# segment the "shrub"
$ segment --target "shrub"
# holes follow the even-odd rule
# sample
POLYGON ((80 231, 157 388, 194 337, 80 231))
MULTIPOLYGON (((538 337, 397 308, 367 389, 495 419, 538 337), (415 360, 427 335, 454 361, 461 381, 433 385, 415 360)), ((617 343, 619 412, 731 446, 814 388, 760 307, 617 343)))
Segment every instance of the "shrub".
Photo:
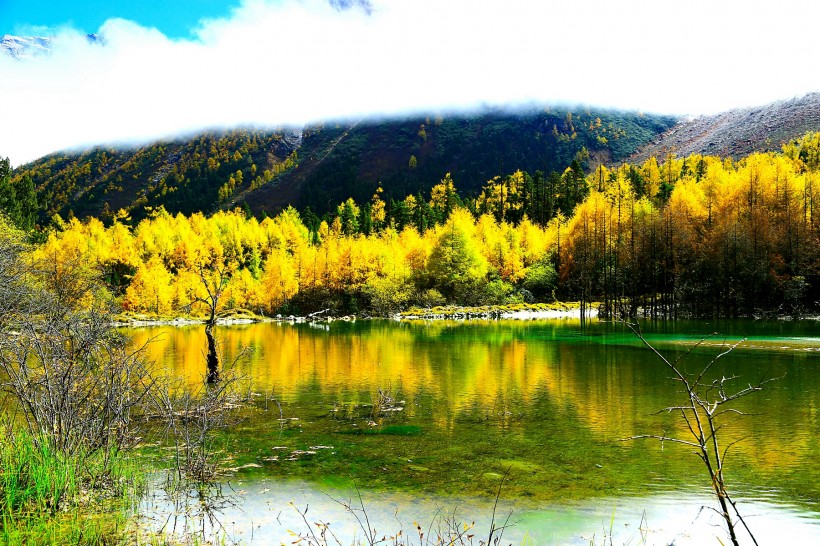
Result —
POLYGON ((383 278, 376 278, 369 281, 364 289, 365 296, 370 302, 370 307, 375 314, 381 316, 387 316, 402 310, 406 308, 414 293, 414 287, 409 283, 394 277, 387 277, 383 278))
POLYGON ((445 305, 446 300, 442 294, 438 290, 431 288, 420 292, 416 301, 420 307, 431 308, 445 305))
POLYGON ((554 293, 556 284, 557 275, 553 265, 545 260, 532 265, 528 269, 523 282, 522 287, 533 295, 538 301, 555 301, 554 293))
POLYGON ((505 305, 523 302, 523 296, 516 289, 513 285, 501 279, 495 279, 481 286, 477 287, 474 293, 474 301, 468 302, 473 305, 505 305))

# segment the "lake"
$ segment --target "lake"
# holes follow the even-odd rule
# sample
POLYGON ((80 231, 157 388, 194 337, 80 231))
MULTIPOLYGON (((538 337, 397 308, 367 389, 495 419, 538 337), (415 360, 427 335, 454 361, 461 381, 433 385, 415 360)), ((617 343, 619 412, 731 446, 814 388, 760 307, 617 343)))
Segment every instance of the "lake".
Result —
MULTIPOLYGON (((344 544, 364 534, 345 502, 364 509, 379 534, 418 532, 416 521, 431 532, 449 519, 474 524, 475 540, 487 538, 490 521, 515 524, 504 530, 503 543, 602 544, 606 535, 614 536, 614 543, 701 544, 726 539, 712 510, 708 474, 690 448, 665 441, 622 439, 641 434, 665 434, 689 439, 680 416, 660 411, 686 400, 668 368, 622 324, 567 319, 544 321, 401 322, 382 320, 301 324, 269 323, 216 328, 226 359, 247 382, 242 385, 255 401, 240 423, 217 437, 217 445, 228 453, 237 473, 216 486, 227 502, 213 519, 199 523, 232 541, 255 544, 287 542, 310 531, 297 510, 310 507, 305 520, 329 522, 344 544)), ((721 333, 707 339, 680 361, 683 368, 694 373, 732 343, 747 339, 712 367, 717 377, 734 377, 738 388, 768 378, 778 379, 735 405, 748 415, 726 415, 720 441, 731 444, 726 461, 726 479, 759 542, 820 544, 820 418, 820 327, 815 321, 679 321, 641 324, 647 340, 670 358, 678 358, 713 331, 721 333)), ((146 352, 159 368, 195 387, 204 377, 204 327, 153 327, 128 330, 138 344, 151 340, 146 352)), ((156 491, 141 506, 147 524, 167 530, 179 522, 180 507, 156 491)))

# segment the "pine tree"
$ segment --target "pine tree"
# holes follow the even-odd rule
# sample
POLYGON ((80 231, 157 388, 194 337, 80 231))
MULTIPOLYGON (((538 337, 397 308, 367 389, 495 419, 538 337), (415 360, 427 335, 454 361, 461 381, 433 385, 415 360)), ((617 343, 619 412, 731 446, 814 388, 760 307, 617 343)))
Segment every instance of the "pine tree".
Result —
POLYGON ((15 186, 15 196, 17 203, 18 214, 17 223, 20 228, 27 231, 32 230, 35 226, 38 214, 38 205, 35 187, 32 179, 30 175, 26 174, 15 186))

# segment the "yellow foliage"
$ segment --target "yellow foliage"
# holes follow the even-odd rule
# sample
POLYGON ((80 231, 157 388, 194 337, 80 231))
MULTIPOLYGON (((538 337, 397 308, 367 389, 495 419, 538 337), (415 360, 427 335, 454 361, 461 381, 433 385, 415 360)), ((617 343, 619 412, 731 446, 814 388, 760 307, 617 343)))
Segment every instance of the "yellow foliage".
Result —
POLYGON ((265 300, 265 295, 262 282, 254 278, 251 272, 247 269, 241 269, 231 278, 228 295, 230 308, 237 308, 253 310, 257 310, 264 306, 265 300))
POLYGON ((123 307, 127 310, 139 312, 150 312, 162 315, 171 313, 174 293, 171 285, 172 281, 172 276, 165 267, 159 256, 152 256, 145 265, 138 270, 126 291, 123 302, 123 307))
POLYGON ((386 219, 386 203, 381 199, 380 195, 384 190, 379 186, 371 201, 371 209, 370 213, 372 225, 376 230, 382 227, 386 219))
POLYGON ((443 179, 431 189, 431 198, 430 205, 433 210, 440 214, 450 212, 454 205, 454 199, 456 195, 456 190, 450 173, 447 173, 443 179))
POLYGON ((271 312, 276 311, 294 295, 299 288, 293 263, 293 258, 286 251, 279 249, 272 253, 264 265, 264 272, 261 279, 262 291, 260 295, 260 304, 271 312))
MULTIPOLYGON (((33 257, 56 268, 78 263, 91 275, 103 272, 119 279, 123 305, 134 311, 168 314, 202 310, 203 278, 212 283, 218 270, 228 276, 224 304, 275 313, 303 292, 361 294, 381 309, 392 310, 411 301, 415 293, 437 290, 451 299, 471 295, 475 287, 498 278, 518 286, 550 257, 559 266, 561 278, 575 291, 622 290, 625 283, 665 282, 658 290, 675 288, 676 279, 694 270, 695 260, 712 260, 704 275, 720 266, 730 280, 743 268, 758 286, 779 286, 795 276, 815 276, 819 223, 815 209, 820 200, 820 132, 784 146, 783 154, 753 154, 737 162, 712 156, 668 157, 661 165, 654 157, 638 167, 598 168, 581 181, 572 169, 566 172, 579 195, 591 190, 569 219, 560 214, 542 228, 523 215, 527 177, 522 171, 488 181, 476 202, 479 218, 457 205, 459 200, 449 173, 431 190, 432 227, 421 233, 410 225, 397 232, 390 223, 380 187, 370 201, 371 236, 355 233, 359 210, 352 198, 342 203, 332 223, 322 222, 313 238, 296 210, 290 207, 274 218, 257 221, 238 210, 217 212, 208 218, 201 214, 171 216, 162 207, 149 210, 148 217, 132 229, 123 223, 128 214, 122 210, 109 228, 96 220, 62 222, 34 252, 33 257)), ((402 200, 408 213, 428 212, 424 203, 411 195, 402 200)))

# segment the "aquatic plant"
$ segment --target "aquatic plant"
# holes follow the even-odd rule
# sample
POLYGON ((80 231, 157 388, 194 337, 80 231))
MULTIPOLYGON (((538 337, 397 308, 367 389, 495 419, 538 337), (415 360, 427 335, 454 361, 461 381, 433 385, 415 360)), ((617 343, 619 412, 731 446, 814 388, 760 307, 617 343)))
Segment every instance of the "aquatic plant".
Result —
POLYGON ((208 484, 216 478, 220 469, 220 455, 214 444, 214 433, 236 423, 238 418, 233 411, 238 405, 238 395, 236 389, 238 379, 230 374, 224 374, 219 383, 212 384, 204 382, 196 389, 183 389, 179 387, 167 387, 157 390, 154 397, 157 409, 156 415, 164 424, 163 440, 171 443, 173 450, 173 477, 179 488, 187 488, 191 483, 200 484, 208 484))

